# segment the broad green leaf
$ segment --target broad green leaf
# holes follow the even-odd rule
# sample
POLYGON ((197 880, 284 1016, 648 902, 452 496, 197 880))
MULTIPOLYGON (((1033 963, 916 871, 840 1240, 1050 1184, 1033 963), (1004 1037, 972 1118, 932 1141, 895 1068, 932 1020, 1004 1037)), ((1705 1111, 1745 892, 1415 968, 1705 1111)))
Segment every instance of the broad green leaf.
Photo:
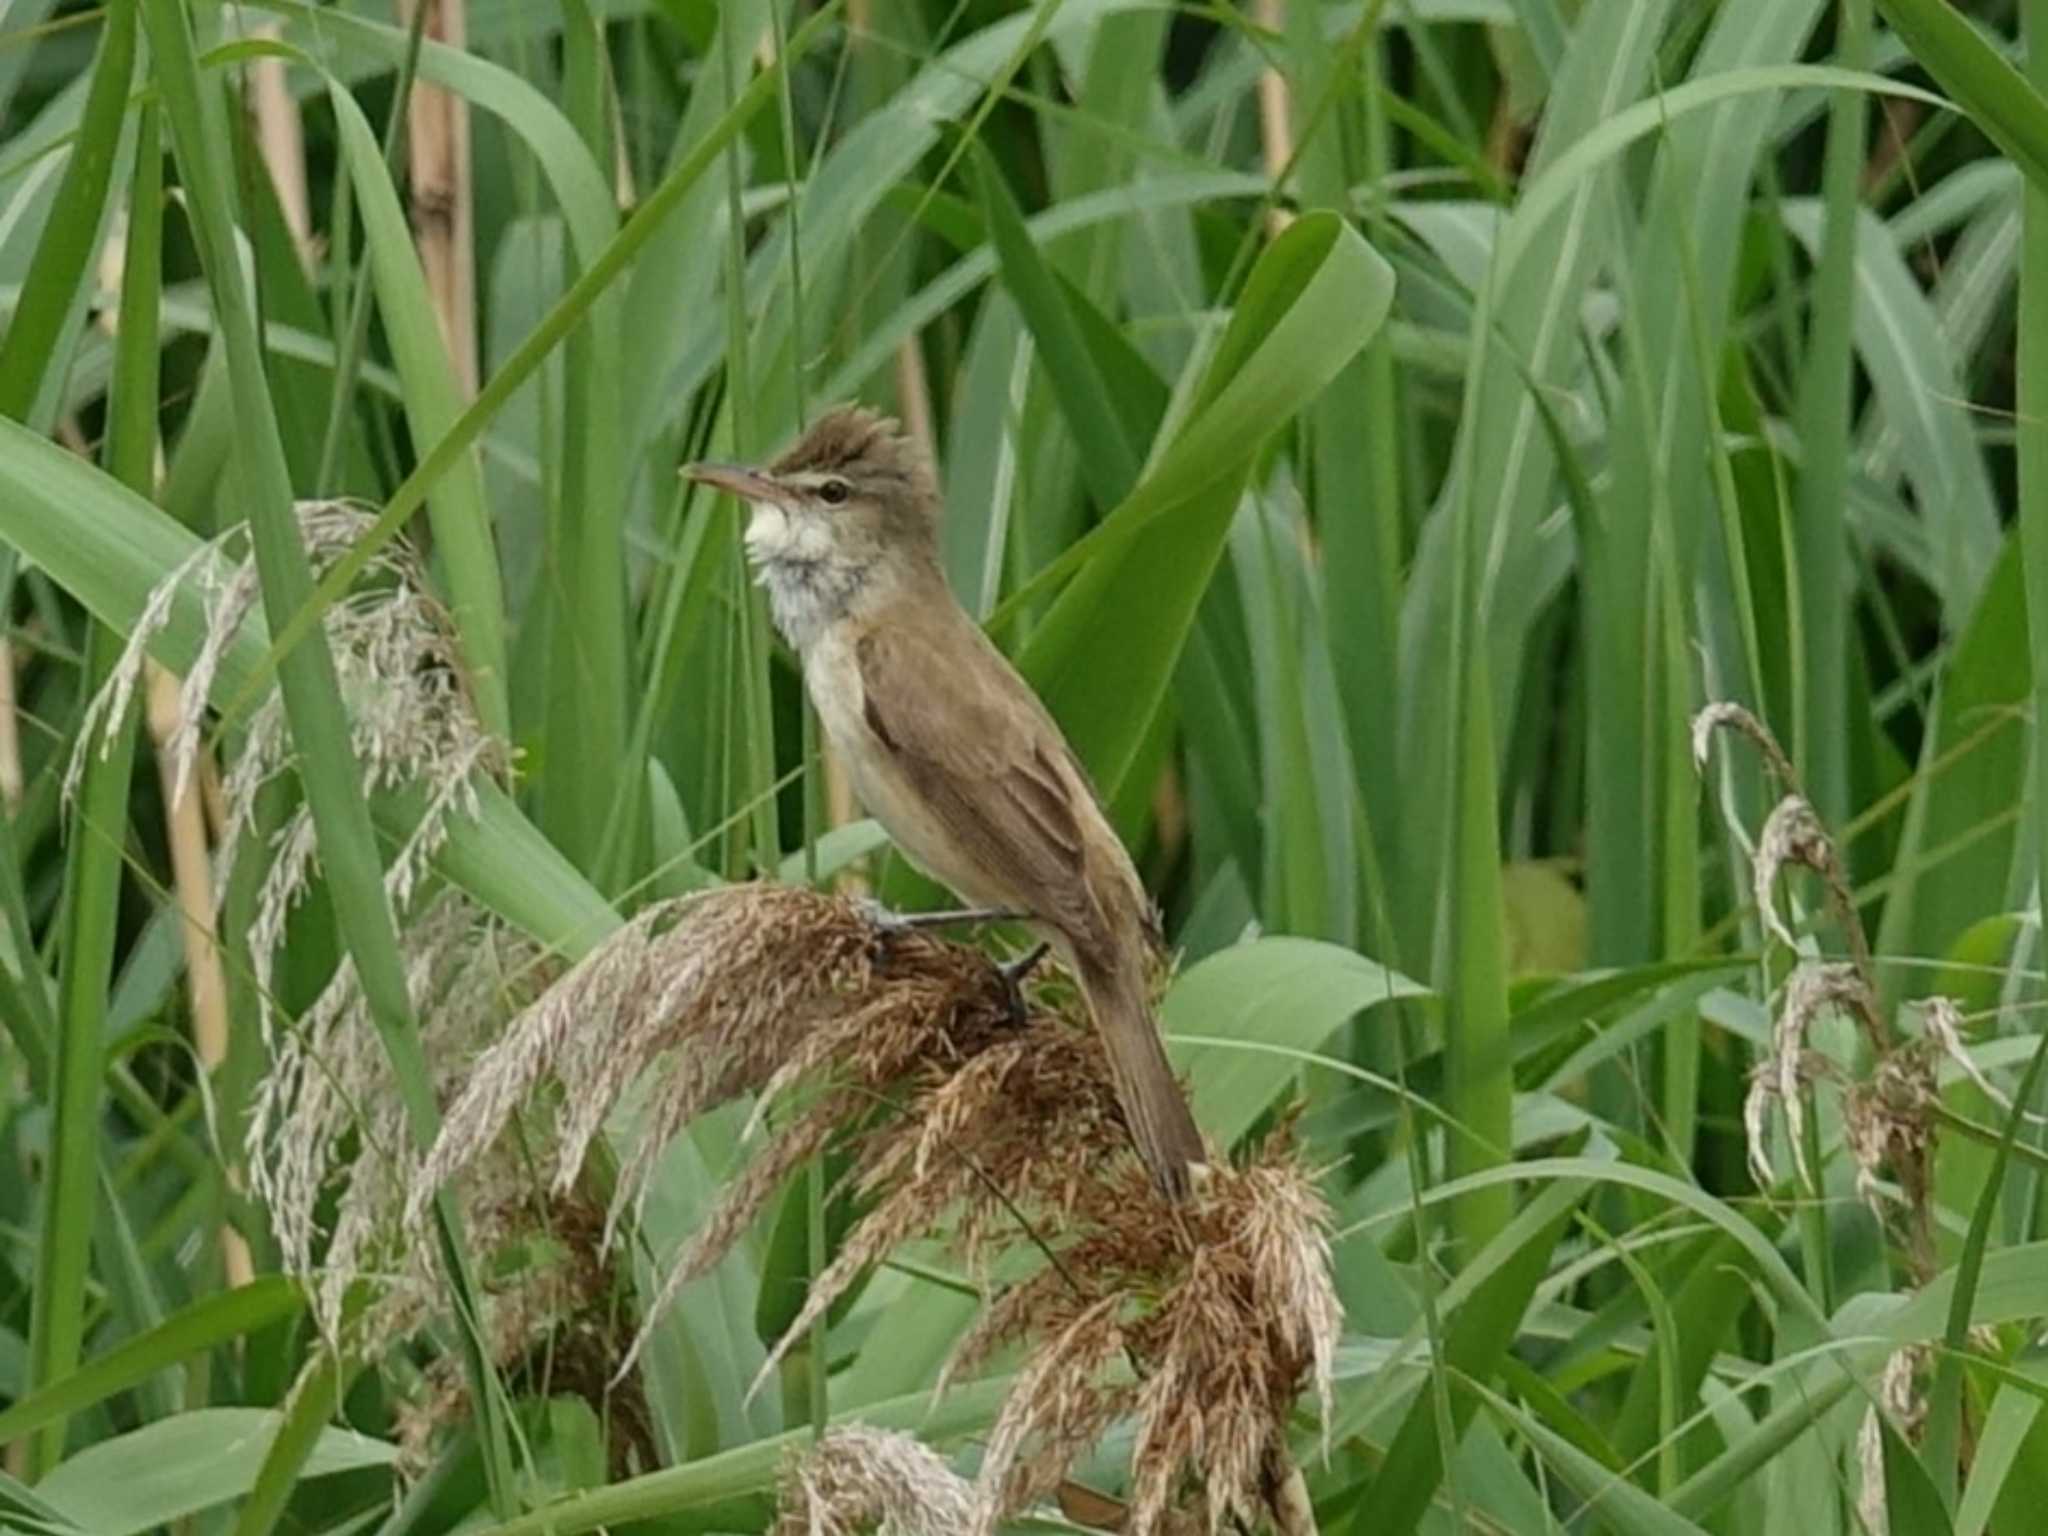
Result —
POLYGON ((1207 958, 1177 978, 1162 1004, 1162 1020, 1176 1059, 1189 1065, 1194 1081, 1193 1110, 1206 1135, 1226 1148, 1243 1134, 1301 1068, 1296 1053, 1315 1050, 1347 1021, 1388 1001, 1429 995, 1421 985, 1352 951, 1326 942, 1294 936, 1253 939, 1207 958))
MULTIPOLYGON (((94 1536, 129 1536, 236 1499, 250 1490, 283 1418, 272 1409, 212 1408, 187 1413, 102 1441, 78 1452, 37 1484, 37 1495, 94 1536)), ((391 1464, 398 1452, 391 1444, 341 1428, 322 1430, 303 1466, 306 1478, 391 1464)))

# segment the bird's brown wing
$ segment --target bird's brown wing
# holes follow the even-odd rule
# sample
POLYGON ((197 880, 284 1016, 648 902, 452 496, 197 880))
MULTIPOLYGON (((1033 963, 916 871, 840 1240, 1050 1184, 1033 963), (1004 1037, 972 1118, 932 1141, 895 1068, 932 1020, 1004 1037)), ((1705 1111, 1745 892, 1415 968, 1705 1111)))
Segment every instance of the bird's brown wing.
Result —
POLYGON ((1146 945, 1153 937, 1149 904, 1130 860, 1097 803, 1081 768, 1034 694, 963 615, 944 656, 917 653, 931 627, 876 625, 854 644, 867 726, 918 799, 970 855, 975 868, 996 873, 983 884, 1064 934, 1076 976, 1095 1020, 1133 1142, 1162 1188, 1176 1199, 1187 1192, 1190 1167, 1208 1155, 1165 1052, 1151 1006, 1146 945))
POLYGON ((982 869, 1001 872, 1001 883, 1015 889, 1015 902, 1075 937, 1097 930, 1103 918, 1090 877, 1092 832, 1113 838, 1063 740, 1025 682, 970 629, 946 657, 913 654, 919 635, 900 627, 882 624, 862 635, 855 648, 868 727, 927 807, 982 869))

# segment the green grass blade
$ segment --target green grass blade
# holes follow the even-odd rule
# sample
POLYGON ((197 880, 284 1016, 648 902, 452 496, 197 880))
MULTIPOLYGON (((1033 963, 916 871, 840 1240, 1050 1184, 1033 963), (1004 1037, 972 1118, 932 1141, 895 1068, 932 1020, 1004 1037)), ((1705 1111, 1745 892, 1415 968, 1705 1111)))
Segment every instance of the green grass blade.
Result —
POLYGON ((305 1306, 297 1284, 279 1276, 265 1276, 243 1287, 200 1297, 147 1333, 129 1340, 86 1363, 69 1376, 0 1412, 0 1442, 7 1442, 114 1396, 199 1353, 294 1318, 305 1306))
POLYGON ((1392 270, 1359 236, 1332 216, 1317 214, 1298 220, 1255 265, 1196 396, 1189 419, 1117 510, 1002 608, 991 623, 998 626, 1033 592, 1078 569, 1018 657, 1021 668, 1043 695, 1108 797, 1115 797, 1149 728, 1220 552, 1251 457, 1263 439, 1312 399, 1378 328, 1392 299, 1392 270))
MULTIPOLYGON (((294 511, 290 477, 267 387, 254 317, 243 282, 224 170, 228 163, 218 115, 210 116, 191 35, 177 0, 144 0, 158 83, 224 345, 239 427, 234 460, 246 503, 265 609, 275 629, 308 604, 314 584, 294 511)), ((314 631, 301 643, 282 646, 277 675, 342 939, 403 1096, 412 1132, 423 1148, 431 1143, 440 1121, 432 1081, 423 1058, 368 806, 361 790, 334 664, 324 632, 314 631)), ((465 1343, 465 1355, 496 1503, 506 1509, 512 1496, 509 1455, 475 1321, 480 1315, 452 1201, 436 1203, 441 1247, 465 1343)), ((311 1448, 286 1440, 282 1455, 311 1448)))
POLYGON ((135 64, 135 13, 132 3, 111 6, 74 147, 0 346, 0 414, 17 421, 28 420, 62 376, 57 365, 60 339, 82 312, 82 282, 95 255, 121 141, 135 64))
POLYGON ((1145 443, 1134 439, 1074 310, 1086 297, 1069 294, 1030 237, 1013 194, 985 148, 977 146, 972 157, 975 182, 1007 288, 1034 339, 1066 423, 1078 447, 1081 473, 1099 507, 1113 508, 1123 500, 1138 477, 1145 443))
MULTIPOLYGON (((1550 1263, 1551 1253, 1584 1189, 1567 1181, 1552 1186, 1529 1205, 1501 1235, 1512 1233, 1510 1254, 1470 1294, 1450 1317, 1444 1332, 1442 1369, 1453 1374, 1452 1433, 1462 1435, 1478 1405, 1471 1393, 1462 1389, 1464 1382, 1484 1383, 1493 1376, 1498 1358, 1516 1336, 1535 1287, 1550 1263)), ((1449 1469, 1454 1447, 1441 1444, 1435 1406, 1426 1390, 1414 1399, 1373 1482, 1359 1496, 1347 1530, 1357 1536, 1414 1530, 1449 1469)))
MULTIPOLYGON (((617 1482, 486 1530, 480 1536, 575 1536, 640 1520, 700 1513, 720 1528, 748 1528, 766 1516, 768 1499, 788 1456, 810 1440, 807 1425, 681 1465, 617 1482)), ((907 1430, 930 1442, 973 1433, 989 1424, 1013 1379, 1003 1377, 956 1386, 935 1403, 928 1389, 862 1407, 852 1415, 835 1415, 835 1423, 853 1418, 873 1428, 907 1430)))
POLYGON ((1322 593, 1304 554, 1305 532, 1280 511, 1280 498, 1254 497, 1241 509, 1231 533, 1231 553, 1246 611, 1267 806, 1261 913, 1267 930, 1348 942, 1358 930, 1359 857, 1351 811, 1354 780, 1329 653, 1323 646, 1322 593))
MULTIPOLYGON (((611 889, 634 861, 644 769, 626 754, 627 647, 624 476, 620 440, 620 292, 609 288, 594 305, 587 321, 565 338, 560 402, 562 461, 546 524, 546 589, 549 595, 548 676, 536 786, 542 826, 571 858, 611 889)), ((611 164, 613 148, 605 86, 602 38, 588 7, 573 0, 564 8, 563 53, 565 109, 596 166, 611 164)))
MULTIPOLYGON (((108 471, 122 484, 145 495, 155 483, 161 365, 158 334, 161 304, 163 228, 163 155, 159 109, 150 104, 142 106, 128 200, 128 218, 113 375, 109 394, 105 460, 108 471)), ((132 1334, 153 1331, 162 1321, 162 1301, 131 1229, 131 1212, 109 1174, 101 1154, 96 1247, 119 1320, 132 1334)), ((101 845, 94 856, 119 862, 128 858, 126 828, 131 742, 123 739, 112 756, 87 763, 74 835, 101 845), (119 782, 119 799, 101 777, 119 782)), ((154 1377, 138 1384, 138 1408, 146 1414, 165 1415, 182 1406, 181 1395, 166 1377, 154 1377)), ((84 947, 106 944, 105 964, 113 961, 120 916, 117 880, 97 920, 111 931, 91 938, 84 947)), ((89 654, 116 655, 122 638, 97 620, 90 625, 89 654)), ((80 1004, 99 1013, 98 1030, 107 1033, 110 985, 96 998, 79 997, 80 1004)), ((220 1169, 208 1166, 201 1175, 211 1184, 220 1181, 220 1169)))
MULTIPOLYGON (((1954 1511, 1958 1452, 1961 1443, 1963 1371, 1971 1346, 1970 1330, 1978 1318, 1978 1304, 1993 1223, 2002 1202, 2008 1167, 2029 1107, 2034 1103, 2048 1057, 2048 1031, 2043 1031, 2019 1080, 1996 1153, 1983 1177, 1959 1261, 1955 1267, 1934 1384, 1930 1392, 1928 1420, 1919 1455, 1944 1509, 1954 1511)), ((2009 1249, 1998 1257, 2011 1257, 2014 1251, 2009 1249)))
POLYGON ((1909 47, 1915 58, 2037 186, 2048 186, 2048 104, 2038 75, 2023 75, 1981 36, 1968 18, 1944 0, 1877 0, 1878 8, 1909 47))
MULTIPOLYGON (((352 98, 330 79, 328 91, 362 222, 380 310, 404 392, 408 419, 416 442, 434 441, 445 434, 460 413, 460 397, 453 368, 444 346, 408 223, 370 124, 352 98)), ((438 564, 448 583, 451 618, 469 670, 468 680, 482 726, 499 735, 510 737, 503 591, 480 465, 473 451, 461 456, 427 503, 438 564)))
POLYGON ((268 1536, 286 1519, 286 1508, 319 1441, 334 1403, 339 1401, 355 1374, 354 1367, 323 1346, 299 1380, 238 1514, 232 1536, 268 1536))
MULTIPOLYGON (((93 1248, 105 1058, 104 1016, 116 943, 135 723, 132 710, 103 749, 89 758, 68 844, 62 911, 51 1129, 30 1318, 28 1381, 45 1389, 75 1371, 82 1350, 87 1281, 93 1248)), ((0 409, 17 420, 33 407, 58 363, 56 328, 72 310, 109 194, 136 52, 136 12, 130 4, 109 13, 79 139, 24 287, 24 299, 41 307, 19 309, 0 349, 0 409)), ((155 401, 155 372, 131 367, 121 381, 122 435, 112 446, 120 468, 147 470, 154 426, 134 440, 135 410, 155 401)), ((83 687, 90 694, 110 673, 119 643, 102 626, 88 623, 83 687)), ((29 1446, 31 1476, 46 1472, 62 1458, 66 1429, 60 1417, 44 1425, 29 1446)), ((138 282, 138 295, 154 291, 138 282)))

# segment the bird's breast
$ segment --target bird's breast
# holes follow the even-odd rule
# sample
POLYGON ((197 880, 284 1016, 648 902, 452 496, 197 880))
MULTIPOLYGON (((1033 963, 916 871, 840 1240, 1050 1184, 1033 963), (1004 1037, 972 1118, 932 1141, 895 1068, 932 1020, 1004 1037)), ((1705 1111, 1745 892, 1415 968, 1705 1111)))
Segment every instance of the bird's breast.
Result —
POLYGON ((911 781, 890 747, 877 736, 867 721, 860 667, 854 653, 852 625, 836 625, 826 630, 804 654, 805 681, 826 738, 845 769, 855 795, 912 863, 968 901, 987 906, 1018 906, 1014 893, 994 888, 990 876, 968 850, 961 847, 911 781))

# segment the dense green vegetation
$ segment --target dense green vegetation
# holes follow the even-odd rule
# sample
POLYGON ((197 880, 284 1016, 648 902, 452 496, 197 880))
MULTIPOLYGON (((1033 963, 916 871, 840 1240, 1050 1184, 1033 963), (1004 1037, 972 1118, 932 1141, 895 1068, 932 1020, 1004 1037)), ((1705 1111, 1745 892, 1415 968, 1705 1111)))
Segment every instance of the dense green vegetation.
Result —
POLYGON ((2048 1497, 2048 1126, 2039 884, 2048 829, 2048 105, 2048 2, 1919 0, 1037 0, 442 0, 458 48, 369 3, 17 0, 0 23, 0 800, 0 1531, 751 1531, 863 1493, 934 1534, 996 1518, 981 1486, 1038 1477, 1036 1524, 1203 1508, 1182 1468, 1205 1467, 1294 1532, 2032 1532, 2048 1497), (1023 1061, 1070 1094, 1036 1139, 1022 1088, 950 1062, 983 974, 958 948, 871 970, 853 909, 733 881, 936 899, 847 801, 745 567, 732 508, 675 475, 685 461, 767 456, 828 403, 889 407, 942 462, 949 574, 1068 731, 1156 895, 1180 960, 1162 1014, 1206 1132, 1234 1161, 1184 1219, 1160 1215, 1087 1105, 1099 1080, 1057 980, 1037 995, 1023 1061), (882 1011, 783 1093, 811 1008, 853 992, 882 1011), (1063 1216, 1011 1196, 1050 1165, 1077 1190, 1063 1216), (849 1158, 900 1159, 852 1195, 849 1158))

